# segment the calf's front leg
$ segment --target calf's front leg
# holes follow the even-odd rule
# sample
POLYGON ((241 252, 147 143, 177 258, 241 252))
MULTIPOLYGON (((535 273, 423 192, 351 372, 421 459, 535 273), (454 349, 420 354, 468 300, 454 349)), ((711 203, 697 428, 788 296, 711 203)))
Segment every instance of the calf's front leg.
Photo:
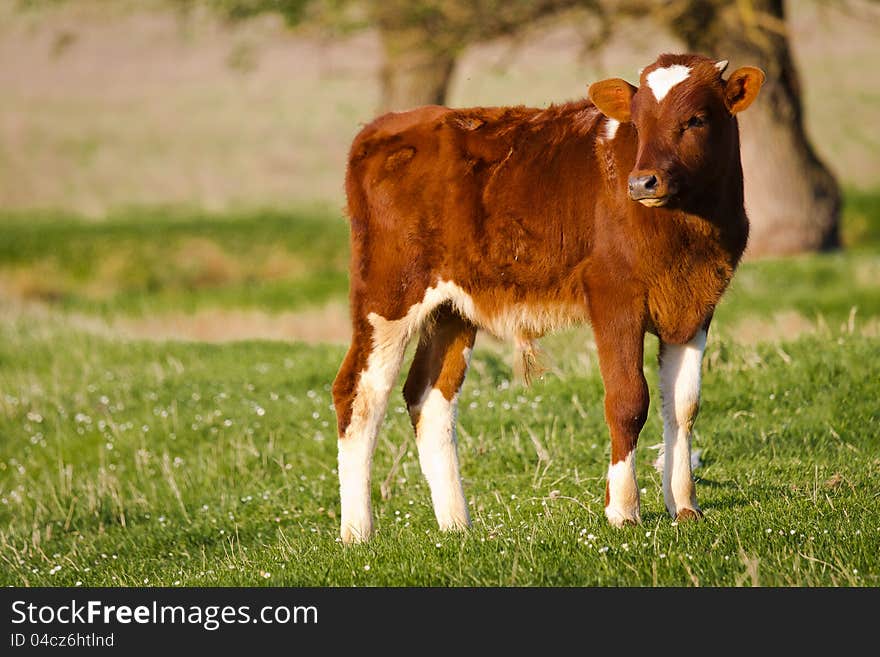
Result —
POLYGON ((703 516, 697 502, 691 467, 691 438, 693 425, 699 411, 701 378, 701 363, 706 344, 707 333, 705 325, 689 342, 679 345, 666 343, 661 340, 659 358, 660 364, 659 371, 664 429, 664 450, 663 491, 666 508, 674 519, 697 519, 703 516))
POLYGON ((643 354, 644 332, 641 326, 631 326, 618 321, 605 324, 594 322, 594 330, 599 354, 600 368, 605 388, 605 417, 611 434, 611 457, 607 477, 605 501, 605 515, 612 525, 619 527, 640 522, 640 503, 636 472, 636 447, 639 434, 646 421, 649 405, 649 393, 643 370, 643 354))

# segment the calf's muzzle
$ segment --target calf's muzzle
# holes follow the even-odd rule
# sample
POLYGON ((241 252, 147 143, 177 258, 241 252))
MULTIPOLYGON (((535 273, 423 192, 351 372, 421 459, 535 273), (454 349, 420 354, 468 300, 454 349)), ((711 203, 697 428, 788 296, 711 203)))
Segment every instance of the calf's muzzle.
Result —
POLYGON ((635 171, 628 177, 628 192, 631 199, 640 202, 644 205, 651 207, 659 206, 665 204, 671 194, 670 189, 665 176, 660 171, 635 171))

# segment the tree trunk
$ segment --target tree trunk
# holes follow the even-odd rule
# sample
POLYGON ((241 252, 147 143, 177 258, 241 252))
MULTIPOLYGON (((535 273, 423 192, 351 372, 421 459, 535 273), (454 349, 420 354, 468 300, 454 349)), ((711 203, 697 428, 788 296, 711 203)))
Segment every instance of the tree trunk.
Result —
POLYGON ((448 50, 437 47, 423 29, 417 27, 397 28, 382 26, 380 30, 384 58, 381 75, 380 112, 398 111, 429 104, 444 104, 455 61, 453 54, 448 50))
POLYGON ((752 0, 748 3, 709 2, 695 0, 678 16, 673 28, 692 50, 730 61, 729 72, 742 65, 754 65, 763 69, 768 77, 756 102, 740 115, 741 148, 745 183, 745 202, 751 225, 747 256, 780 255, 839 247, 840 190, 835 178, 814 152, 804 130, 799 82, 785 31, 783 0, 752 0))

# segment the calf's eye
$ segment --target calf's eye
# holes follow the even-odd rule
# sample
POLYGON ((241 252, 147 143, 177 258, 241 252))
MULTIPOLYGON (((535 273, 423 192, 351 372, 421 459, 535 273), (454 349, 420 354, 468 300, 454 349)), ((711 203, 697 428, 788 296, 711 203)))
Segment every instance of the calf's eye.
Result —
POLYGON ((695 128, 704 126, 706 123, 705 119, 701 116, 695 115, 689 119, 685 125, 685 129, 695 128))

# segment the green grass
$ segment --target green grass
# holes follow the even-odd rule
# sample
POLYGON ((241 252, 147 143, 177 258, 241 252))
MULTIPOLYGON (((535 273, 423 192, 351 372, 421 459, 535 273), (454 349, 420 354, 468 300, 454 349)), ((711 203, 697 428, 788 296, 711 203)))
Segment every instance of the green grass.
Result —
MULTIPOLYGON (((846 334, 754 347, 713 344, 707 354, 703 410, 697 426, 696 448, 703 450, 704 467, 697 470, 699 496, 706 513, 705 523, 673 525, 664 512, 658 474, 649 466, 662 430, 655 404, 641 439, 639 475, 643 493, 643 525, 622 530, 610 529, 602 516, 608 447, 595 354, 579 340, 569 340, 566 362, 576 363, 526 389, 515 383, 504 360, 480 350, 463 392, 459 419, 461 463, 476 525, 467 535, 445 535, 437 531, 399 394, 394 396, 376 455, 374 495, 378 535, 370 545, 345 550, 337 541, 334 419, 328 388, 343 353, 342 348, 250 342, 220 346, 112 341, 65 330, 64 326, 22 320, 4 325, 0 339, 0 543, 0 585, 241 585, 692 585, 880 585, 880 412, 877 407, 878 339, 846 334), (378 494, 400 444, 408 446, 386 502, 378 494)), ((655 368, 649 367, 652 389, 656 389, 655 368)))
POLYGON ((603 518, 604 479, 609 451, 597 362, 588 329, 572 331, 544 340, 551 371, 528 389, 515 382, 509 349, 479 346, 463 392, 459 416, 460 455, 475 528, 465 535, 438 532, 399 391, 395 391, 379 441, 374 469, 375 541, 348 549, 338 543, 335 421, 328 389, 345 351, 340 346, 253 342, 223 344, 136 341, 78 330, 66 311, 119 315, 219 307, 282 310, 344 297, 346 226, 327 211, 268 212, 226 216, 141 211, 91 223, 74 217, 6 217, 0 241, 0 281, 64 291, 39 298, 50 311, 37 314, 6 304, 0 326, 0 585, 695 585, 879 586, 880 577, 880 414, 878 406, 880 289, 877 197, 865 197, 849 208, 845 234, 863 235, 858 246, 847 252, 745 264, 718 312, 704 366, 703 408, 696 426, 695 447, 703 451, 697 484, 705 522, 674 525, 664 511, 658 473, 651 466, 662 431, 656 400, 656 340, 647 340, 646 369, 655 399, 638 450, 643 524, 616 531, 603 518), (771 321, 784 311, 807 318, 811 331, 744 340, 738 327, 751 320, 771 321), (194 275, 179 258, 192 251, 216 277, 194 275), (261 263, 274 256, 279 276, 271 281, 261 263))
POLYGON ((106 315, 143 315, 149 313, 179 311, 189 312, 208 307, 236 307, 287 310, 320 303, 345 294, 347 284, 348 224, 339 214, 324 207, 311 207, 285 212, 274 210, 221 215, 182 210, 140 209, 118 212, 99 222, 53 213, 41 215, 18 213, 0 217, 0 279, 12 293, 26 300, 48 302, 61 309, 106 315))

